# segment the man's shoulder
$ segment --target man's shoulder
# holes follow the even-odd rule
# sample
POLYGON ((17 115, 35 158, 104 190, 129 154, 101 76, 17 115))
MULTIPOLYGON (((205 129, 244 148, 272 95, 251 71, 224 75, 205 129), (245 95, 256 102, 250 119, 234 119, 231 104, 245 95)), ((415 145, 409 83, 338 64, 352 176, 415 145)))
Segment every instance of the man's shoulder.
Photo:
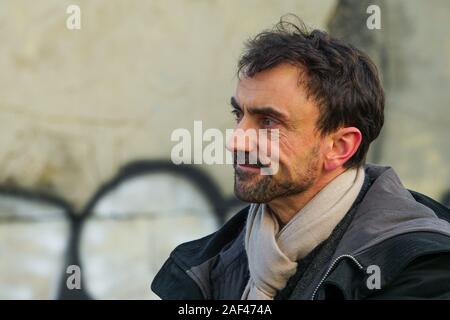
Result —
MULTIPOLYGON (((450 257, 450 209, 429 197, 418 192, 407 190, 418 203, 431 210, 434 216, 418 216, 417 221, 412 221, 409 225, 407 220, 393 225, 392 232, 392 236, 381 236, 382 241, 372 241, 376 244, 369 246, 355 255, 364 265, 376 265, 381 267, 385 274, 385 281, 392 281, 409 270, 416 270, 417 267, 423 268, 424 272, 428 272, 428 267, 431 266, 435 269, 447 270, 447 277, 450 273, 450 269, 449 265, 437 265, 443 260, 447 261, 450 257), (399 232, 395 232, 396 229, 403 229, 399 232)), ((400 212, 395 212, 394 216, 400 216, 400 212)), ((384 234, 390 234, 389 230, 384 234)))
POLYGON ((416 191, 410 190, 408 188, 408 190, 417 202, 418 202, 426 206, 432 210, 439 218, 444 220, 448 222, 450 222, 450 208, 442 204, 428 196, 416 191))
POLYGON ((442 235, 433 235, 435 236, 421 237, 415 241, 416 245, 420 242, 424 250, 421 255, 415 255, 413 258, 403 262, 402 267, 398 266, 398 272, 391 273, 391 277, 383 280, 384 282, 380 289, 368 296, 369 299, 450 299, 450 237, 442 235))

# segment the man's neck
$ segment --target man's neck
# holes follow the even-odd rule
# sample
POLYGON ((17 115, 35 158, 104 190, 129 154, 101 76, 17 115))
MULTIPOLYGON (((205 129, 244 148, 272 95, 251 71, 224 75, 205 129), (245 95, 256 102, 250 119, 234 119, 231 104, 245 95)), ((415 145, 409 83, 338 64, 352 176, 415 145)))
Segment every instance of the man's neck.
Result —
POLYGON ((267 204, 270 209, 275 215, 280 225, 280 229, 290 221, 309 201, 329 183, 335 178, 346 170, 345 168, 341 168, 330 173, 323 175, 307 190, 303 192, 285 197, 275 199, 271 201, 267 204))

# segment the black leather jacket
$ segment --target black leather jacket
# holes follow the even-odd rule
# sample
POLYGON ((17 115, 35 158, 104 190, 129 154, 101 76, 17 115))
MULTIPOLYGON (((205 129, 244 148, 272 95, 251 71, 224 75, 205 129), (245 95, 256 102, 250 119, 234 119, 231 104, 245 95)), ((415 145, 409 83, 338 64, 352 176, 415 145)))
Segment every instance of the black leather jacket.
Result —
MULTIPOLYGON (((365 165, 366 179, 359 195, 352 207, 327 240, 314 249, 309 255, 299 261, 296 274, 290 278, 285 288, 276 294, 275 299, 417 299, 428 298, 437 299, 450 298, 450 210, 437 202, 419 193, 405 189, 392 168, 369 165, 365 165)), ((156 276, 151 286, 152 290, 163 299, 239 299, 249 278, 248 264, 243 240, 248 207, 238 213, 216 232, 201 239, 182 244, 175 249, 156 276)))

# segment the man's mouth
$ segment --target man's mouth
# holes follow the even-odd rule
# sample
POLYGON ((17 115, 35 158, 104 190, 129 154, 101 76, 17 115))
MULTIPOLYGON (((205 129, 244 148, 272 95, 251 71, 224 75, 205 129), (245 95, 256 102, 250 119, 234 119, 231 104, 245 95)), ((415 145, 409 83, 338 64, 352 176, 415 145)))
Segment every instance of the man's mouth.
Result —
POLYGON ((256 164, 242 163, 235 163, 234 168, 239 171, 243 173, 256 173, 260 174, 261 173, 261 169, 271 167, 268 165, 263 165, 262 163, 258 162, 256 164))
POLYGON ((260 159, 254 159, 252 162, 250 159, 250 155, 247 153, 244 155, 240 158, 239 159, 235 153, 234 160, 234 166, 235 170, 238 170, 242 172, 251 173, 260 173, 262 168, 266 168, 270 167, 270 165, 266 165, 261 162, 260 159))
POLYGON ((259 173, 262 166, 249 164, 237 164, 236 167, 243 171, 250 172, 252 172, 259 173))

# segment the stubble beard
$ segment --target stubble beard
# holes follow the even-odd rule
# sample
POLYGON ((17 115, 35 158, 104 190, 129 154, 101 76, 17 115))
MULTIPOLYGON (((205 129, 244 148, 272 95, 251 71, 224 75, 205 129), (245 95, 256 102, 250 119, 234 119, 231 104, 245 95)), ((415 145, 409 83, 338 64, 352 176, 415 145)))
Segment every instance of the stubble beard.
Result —
POLYGON ((234 192, 237 198, 243 201, 253 203, 267 203, 277 198, 285 197, 305 192, 313 185, 316 180, 318 173, 318 148, 315 147, 307 161, 305 170, 294 179, 290 177, 284 177, 281 162, 279 170, 276 175, 262 175, 258 173, 252 173, 241 170, 234 165, 235 172, 234 181, 234 192))

